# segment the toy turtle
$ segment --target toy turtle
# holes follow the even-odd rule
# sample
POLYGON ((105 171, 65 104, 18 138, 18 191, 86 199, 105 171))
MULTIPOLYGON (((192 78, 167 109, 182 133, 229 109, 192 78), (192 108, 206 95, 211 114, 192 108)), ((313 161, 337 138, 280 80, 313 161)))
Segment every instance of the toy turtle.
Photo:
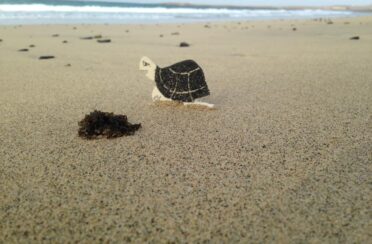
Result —
POLYGON ((140 60, 139 69, 147 71, 146 75, 150 80, 155 81, 156 85, 152 93, 152 97, 153 101, 171 101, 173 100, 183 102, 184 105, 202 105, 213 109, 214 105, 204 102, 199 101, 200 98, 210 95, 203 71, 199 65, 194 60, 185 60, 162 69, 147 57, 144 57, 140 60))

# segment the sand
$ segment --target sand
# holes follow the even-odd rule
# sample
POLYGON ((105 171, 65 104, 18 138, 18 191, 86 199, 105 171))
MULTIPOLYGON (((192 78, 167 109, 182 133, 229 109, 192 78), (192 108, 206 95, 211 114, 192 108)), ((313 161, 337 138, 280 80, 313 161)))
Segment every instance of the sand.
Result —
POLYGON ((0 138, 0 243, 59 242, 156 242, 293 243, 366 243, 371 240, 372 218, 371 214, 372 106, 372 17, 333 20, 334 24, 310 20, 265 21, 233 23, 209 23, 211 28, 204 28, 205 23, 181 25, 72 25, 0 26, 0 138), (138 68, 139 59, 146 54, 162 67, 187 59, 195 59, 204 70, 211 93, 205 101, 216 104, 216 110, 152 104, 151 93, 154 85, 138 68), (141 123, 142 127, 135 135, 116 139, 84 140, 78 137, 78 121, 95 109, 127 115, 130 123, 141 123), (92 35, 101 35, 112 42, 104 43, 79 38, 92 35), (41 55, 53 55, 56 59, 38 60, 41 55), (181 41, 189 43, 191 47, 179 48, 181 41), (349 40, 354 35, 360 36, 361 40, 349 40), (28 52, 17 51, 28 47, 28 52))

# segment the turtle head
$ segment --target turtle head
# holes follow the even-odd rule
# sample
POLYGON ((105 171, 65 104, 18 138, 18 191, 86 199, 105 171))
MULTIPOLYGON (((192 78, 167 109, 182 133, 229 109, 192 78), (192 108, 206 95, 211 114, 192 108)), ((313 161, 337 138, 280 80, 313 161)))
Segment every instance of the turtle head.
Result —
POLYGON ((152 60, 147 57, 142 57, 139 64, 139 69, 142 70, 147 71, 147 72, 146 76, 150 79, 154 81, 155 79, 155 73, 157 66, 152 60))

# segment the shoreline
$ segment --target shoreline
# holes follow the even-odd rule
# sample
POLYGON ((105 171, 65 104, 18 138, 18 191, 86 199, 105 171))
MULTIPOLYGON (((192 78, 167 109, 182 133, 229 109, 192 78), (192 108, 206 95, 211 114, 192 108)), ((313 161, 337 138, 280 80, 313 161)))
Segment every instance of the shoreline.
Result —
POLYGON ((362 16, 370 16, 372 12, 372 7, 366 6, 341 6, 319 7, 272 7, 268 6, 246 7, 217 6, 197 5, 186 5, 186 7, 181 7, 170 4, 139 4, 117 3, 105 3, 89 6, 87 2, 82 2, 81 6, 71 2, 71 5, 49 5, 45 3, 42 5, 16 5, 0 5, 1 22, 0 25, 17 24, 75 24, 79 23, 92 24, 99 24, 103 23, 116 24, 147 24, 156 22, 160 24, 173 23, 189 23, 237 21, 265 20, 292 19, 331 18, 362 16))
POLYGON ((362 19, 372 17, 372 15, 362 14, 358 15, 348 16, 326 17, 320 17, 312 18, 314 17, 304 18, 289 18, 267 19, 245 19, 223 20, 205 20, 190 22, 174 22, 146 23, 148 22, 142 23, 81 23, 41 23, 33 24, 35 23, 25 24, 4 24, 0 23, 0 27, 5 27, 10 26, 8 27, 21 26, 74 26, 78 25, 85 26, 138 26, 160 26, 183 25, 200 25, 217 24, 252 23, 257 23, 284 22, 288 22, 292 21, 296 22, 307 21, 320 21, 337 20, 335 21, 362 19))
POLYGON ((148 21, 149 22, 132 22, 124 23, 114 22, 110 23, 104 22, 86 22, 80 23, 82 22, 50 23, 13 23, 15 24, 9 23, 0 23, 0 26, 33 26, 42 25, 48 26, 55 25, 59 26, 60 25, 130 25, 147 25, 145 26, 154 25, 182 25, 205 24, 209 24, 213 23, 220 24, 228 23, 245 22, 266 22, 289 21, 298 21, 321 20, 339 20, 346 19, 365 18, 372 17, 372 14, 363 14, 361 11, 358 15, 344 16, 335 16, 307 17, 298 18, 296 17, 284 17, 278 18, 272 19, 274 18, 250 19, 224 19, 218 20, 214 19, 208 20, 190 21, 178 22, 176 19, 175 21, 161 22, 156 23, 148 21))

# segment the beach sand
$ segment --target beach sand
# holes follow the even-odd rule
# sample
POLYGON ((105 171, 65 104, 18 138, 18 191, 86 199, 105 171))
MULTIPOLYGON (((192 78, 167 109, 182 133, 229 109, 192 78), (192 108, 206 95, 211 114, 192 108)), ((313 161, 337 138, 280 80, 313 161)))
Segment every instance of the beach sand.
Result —
POLYGON ((155 242, 298 243, 366 243, 371 240, 371 171, 372 149, 372 16, 347 19, 334 19, 332 24, 311 20, 257 21, 228 23, 210 23, 207 29, 204 23, 181 25, 174 24, 154 25, 72 25, 0 26, 0 187, 0 243, 31 242, 155 242), (152 104, 151 95, 154 85, 137 66, 142 55, 148 56, 162 67, 187 59, 194 59, 204 69, 211 95, 205 100, 216 105, 217 109, 211 110, 152 104), (142 127, 135 135, 116 139, 85 140, 78 137, 78 121, 95 109, 127 115, 130 123, 141 123, 142 127), (111 39, 112 43, 98 43, 94 40, 80 40, 81 36, 99 35, 111 39), (54 55, 56 59, 38 60, 40 55, 54 55), (191 47, 179 48, 181 41, 187 41, 191 47), (354 35, 360 36, 361 40, 349 40, 354 35), (28 52, 17 51, 28 47, 28 52))

